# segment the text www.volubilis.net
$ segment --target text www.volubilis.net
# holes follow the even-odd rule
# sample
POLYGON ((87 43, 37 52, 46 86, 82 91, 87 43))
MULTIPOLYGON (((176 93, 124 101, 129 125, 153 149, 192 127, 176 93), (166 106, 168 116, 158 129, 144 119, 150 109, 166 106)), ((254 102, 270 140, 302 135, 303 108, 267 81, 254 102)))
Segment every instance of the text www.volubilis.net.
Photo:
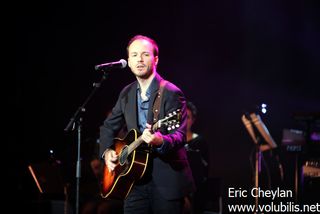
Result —
POLYGON ((260 204, 256 205, 252 204, 228 204, 228 211, 231 213, 235 212, 233 213, 245 212, 243 213, 251 212, 280 213, 289 213, 287 212, 296 213, 319 213, 320 211, 320 203, 312 204, 307 204, 299 205, 301 204, 296 204, 293 202, 284 202, 276 203, 272 202, 269 204, 260 204))

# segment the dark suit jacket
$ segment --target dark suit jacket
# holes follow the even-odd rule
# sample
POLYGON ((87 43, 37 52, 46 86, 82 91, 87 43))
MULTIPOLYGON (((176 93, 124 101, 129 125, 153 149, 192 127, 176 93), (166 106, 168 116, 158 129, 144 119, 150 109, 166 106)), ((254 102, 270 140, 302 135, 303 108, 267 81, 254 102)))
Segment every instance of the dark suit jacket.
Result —
MULTIPOLYGON (((169 113, 181 108, 182 117, 181 120, 180 127, 170 133, 165 130, 161 130, 164 137, 164 143, 160 150, 156 149, 151 154, 151 171, 153 182, 165 199, 175 199, 183 197, 194 190, 194 185, 192 175, 184 146, 186 137, 186 124, 187 120, 185 96, 180 89, 168 81, 164 89, 160 108, 159 119, 163 118, 169 113)), ((100 151, 101 155, 105 150, 113 145, 113 140, 119 130, 126 124, 128 130, 134 129, 138 130, 137 107, 137 80, 123 89, 120 94, 115 106, 112 110, 112 114, 106 119, 100 129, 100 151)), ((158 73, 155 77, 155 81, 157 82, 157 87, 151 92, 150 103, 148 113, 148 123, 152 124, 153 118, 153 104, 158 91, 160 82, 162 79, 158 73)))

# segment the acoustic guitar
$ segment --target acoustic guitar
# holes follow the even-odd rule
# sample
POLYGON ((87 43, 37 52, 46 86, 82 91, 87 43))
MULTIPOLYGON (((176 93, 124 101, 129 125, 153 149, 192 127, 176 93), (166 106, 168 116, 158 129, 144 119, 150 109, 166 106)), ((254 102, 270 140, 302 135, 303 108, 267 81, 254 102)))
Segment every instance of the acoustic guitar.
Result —
MULTIPOLYGON (((123 139, 117 138, 114 139, 114 148, 113 148, 118 156, 117 164, 114 170, 110 172, 104 163, 103 173, 101 181, 101 196, 104 198, 124 199, 127 197, 136 181, 142 178, 146 170, 151 149, 150 145, 138 147, 144 142, 141 138, 136 130, 132 128, 123 139)), ((152 125, 152 130, 155 131, 163 127, 170 131, 180 126, 181 113, 179 109, 169 114, 169 115, 164 118, 158 121, 152 125)))

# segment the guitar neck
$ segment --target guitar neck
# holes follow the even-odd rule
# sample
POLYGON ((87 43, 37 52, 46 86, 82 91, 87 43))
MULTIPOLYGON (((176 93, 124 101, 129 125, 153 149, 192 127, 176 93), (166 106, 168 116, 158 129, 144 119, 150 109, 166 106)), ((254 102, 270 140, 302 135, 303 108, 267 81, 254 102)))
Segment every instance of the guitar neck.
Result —
MULTIPOLYGON (((144 142, 141 138, 141 136, 138 137, 138 138, 129 145, 128 146, 128 154, 130 154, 140 145, 144 142)), ((154 124, 153 124, 151 129, 152 129, 153 132, 157 130, 159 127, 158 122, 154 124)))
POLYGON ((144 142, 141 138, 141 136, 139 137, 129 145, 128 146, 128 154, 130 154, 140 145, 144 142))

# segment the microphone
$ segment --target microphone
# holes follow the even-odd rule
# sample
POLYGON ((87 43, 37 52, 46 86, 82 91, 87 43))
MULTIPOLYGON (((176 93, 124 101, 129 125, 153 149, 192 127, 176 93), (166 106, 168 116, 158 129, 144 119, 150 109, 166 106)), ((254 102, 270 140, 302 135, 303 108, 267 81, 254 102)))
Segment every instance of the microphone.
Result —
POLYGON ((126 67, 127 65, 127 61, 123 59, 120 60, 115 62, 106 63, 98 65, 95 66, 95 70, 98 71, 105 71, 112 68, 119 68, 121 69, 126 67))

